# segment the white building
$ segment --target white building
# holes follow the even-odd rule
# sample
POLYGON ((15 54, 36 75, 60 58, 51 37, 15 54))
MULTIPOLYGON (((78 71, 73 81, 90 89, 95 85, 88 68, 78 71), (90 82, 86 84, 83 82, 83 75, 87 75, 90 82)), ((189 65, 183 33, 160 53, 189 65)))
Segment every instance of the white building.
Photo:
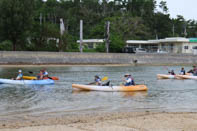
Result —
MULTIPOLYGON (((104 39, 84 39, 82 40, 83 46, 86 46, 91 49, 95 49, 98 44, 104 43, 104 39)), ((80 43, 80 40, 77 40, 77 43, 80 43)))
POLYGON ((130 47, 135 49, 137 48, 141 48, 146 49, 147 52, 160 52, 177 53, 195 53, 195 51, 197 48, 197 39, 193 38, 187 39, 188 38, 178 37, 171 37, 173 38, 169 38, 154 40, 149 40, 145 41, 139 40, 127 40, 126 43, 126 47, 130 47))

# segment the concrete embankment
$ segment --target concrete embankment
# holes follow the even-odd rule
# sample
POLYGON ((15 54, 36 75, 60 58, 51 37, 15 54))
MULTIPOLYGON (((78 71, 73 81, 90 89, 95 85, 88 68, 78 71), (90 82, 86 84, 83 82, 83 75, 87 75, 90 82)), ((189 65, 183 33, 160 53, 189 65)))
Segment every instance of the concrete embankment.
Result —
POLYGON ((197 56, 189 54, 136 54, 116 53, 77 53, 57 52, 36 52, 16 51, 17 52, 9 51, 0 51, 0 63, 1 65, 6 64, 22 64, 20 65, 27 64, 31 64, 29 65, 36 64, 137 64, 141 65, 145 64, 152 65, 161 65, 170 64, 174 65, 183 64, 197 64, 197 56))

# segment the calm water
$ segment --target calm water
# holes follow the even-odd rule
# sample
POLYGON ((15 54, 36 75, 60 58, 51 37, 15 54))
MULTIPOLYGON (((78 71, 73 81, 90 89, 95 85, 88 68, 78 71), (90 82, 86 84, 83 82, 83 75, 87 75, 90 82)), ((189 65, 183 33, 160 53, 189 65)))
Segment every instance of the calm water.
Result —
MULTIPOLYGON (((167 73, 166 69, 162 66, 117 67, 81 66, 71 67, 53 67, 47 68, 51 76, 57 76, 61 79, 54 84, 56 85, 38 86, 16 85, 0 84, 0 118, 11 117, 24 114, 35 116, 45 114, 49 112, 54 115, 71 113, 75 114, 78 113, 103 112, 128 111, 154 111, 187 112, 192 111, 196 112, 197 108, 197 81, 193 80, 157 80, 156 75, 158 73, 167 73), (135 83, 147 84, 149 90, 146 92, 133 92, 129 93, 117 92, 85 92, 73 91, 71 85, 73 83, 78 83, 85 84, 93 81, 95 75, 108 76, 113 85, 120 84, 123 76, 127 72, 131 73, 135 79, 135 83)), ((0 67, 0 78, 10 78, 16 75, 18 68, 10 68, 0 67)), ((22 68, 24 75, 29 75, 28 71, 38 72, 40 68, 30 67, 22 68)), ((177 73, 181 67, 176 66, 167 68, 174 69, 177 73)), ((185 67, 187 71, 191 67, 185 67)))

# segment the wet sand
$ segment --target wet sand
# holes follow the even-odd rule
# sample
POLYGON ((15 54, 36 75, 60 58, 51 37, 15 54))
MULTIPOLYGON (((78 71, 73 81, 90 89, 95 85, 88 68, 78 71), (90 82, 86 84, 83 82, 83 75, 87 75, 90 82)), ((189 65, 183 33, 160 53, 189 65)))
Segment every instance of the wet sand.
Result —
POLYGON ((61 131, 82 131, 86 130, 91 131, 197 131, 197 113, 185 113, 181 112, 177 113, 155 112, 127 112, 125 113, 110 113, 94 114, 72 115, 61 115, 58 117, 39 117, 21 116, 18 120, 0 121, 0 131, 56 131, 54 130, 61 131))

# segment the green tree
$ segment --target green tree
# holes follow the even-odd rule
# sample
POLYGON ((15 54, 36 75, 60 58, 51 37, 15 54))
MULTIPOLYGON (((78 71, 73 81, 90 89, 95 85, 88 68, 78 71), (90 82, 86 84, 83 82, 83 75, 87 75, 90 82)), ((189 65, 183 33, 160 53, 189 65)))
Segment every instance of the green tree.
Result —
POLYGON ((161 8, 164 13, 168 13, 168 11, 167 2, 162 0, 160 3, 159 7, 161 8))
POLYGON ((35 0, 1 0, 0 3, 0 31, 1 39, 4 40, 8 40, 12 41, 14 52, 17 48, 17 46, 23 46, 26 42, 28 35, 29 31, 31 28, 32 23, 33 19, 33 14, 34 4, 35 0))

